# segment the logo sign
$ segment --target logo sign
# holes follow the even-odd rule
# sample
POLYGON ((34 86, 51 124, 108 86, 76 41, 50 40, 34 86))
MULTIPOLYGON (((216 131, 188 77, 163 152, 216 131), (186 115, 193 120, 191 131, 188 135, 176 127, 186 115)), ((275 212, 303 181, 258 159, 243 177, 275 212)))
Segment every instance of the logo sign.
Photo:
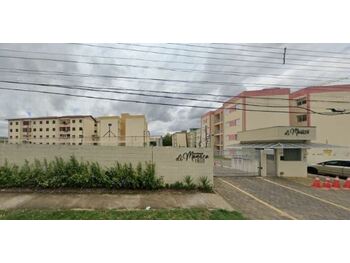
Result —
POLYGON ((182 154, 179 154, 177 158, 176 157, 176 161, 190 161, 198 163, 204 163, 207 158, 208 160, 209 156, 203 153, 190 151, 182 154))
POLYGON ((310 132, 311 131, 307 129, 295 128, 291 128, 287 130, 284 134, 284 135, 289 136, 293 136, 293 135, 297 136, 302 135, 308 135, 310 132))

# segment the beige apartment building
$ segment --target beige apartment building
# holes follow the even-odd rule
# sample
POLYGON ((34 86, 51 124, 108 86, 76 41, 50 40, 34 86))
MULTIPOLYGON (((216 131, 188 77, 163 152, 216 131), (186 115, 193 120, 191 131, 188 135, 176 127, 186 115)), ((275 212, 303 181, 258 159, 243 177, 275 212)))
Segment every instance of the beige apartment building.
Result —
MULTIPOLYGON (((202 139, 214 137, 213 146, 217 154, 222 154, 227 153, 232 154, 235 150, 230 149, 230 145, 238 144, 237 133, 246 131, 277 126, 293 126, 316 127, 317 134, 313 142, 317 143, 350 147, 350 114, 336 114, 343 111, 346 113, 350 113, 350 107, 348 107, 350 99, 350 85, 336 85, 332 86, 323 86, 307 87, 291 93, 289 89, 281 88, 277 88, 248 91, 243 92, 224 103, 218 110, 209 112, 203 115, 201 119, 201 127, 202 139), (283 113, 273 112, 275 111, 283 111, 283 113)), ((350 153, 347 147, 346 149, 330 149, 326 151, 330 153, 328 158, 350 158, 350 153)), ((315 149, 309 150, 310 155, 322 155, 325 150, 315 149)), ((207 142, 209 148, 212 145, 207 142)))
POLYGON ((197 128, 190 128, 187 134, 187 146, 193 148, 200 147, 201 142, 200 139, 201 139, 200 136, 201 129, 197 128))
POLYGON ((228 146, 238 143, 237 136, 238 132, 274 126, 285 126, 289 125, 289 96, 290 90, 283 88, 272 88, 270 89, 266 89, 250 91, 245 91, 230 99, 223 104, 218 110, 209 112, 203 115, 201 121, 202 125, 201 129, 202 133, 202 139, 207 137, 206 142, 202 147, 210 147, 212 144, 207 142, 211 140, 216 153, 217 154, 222 154, 226 151, 234 151, 232 150, 228 150, 228 146), (277 110, 287 112, 285 113, 276 113, 272 111, 277 110))
POLYGON ((122 114, 121 117, 117 116, 106 116, 95 118, 90 115, 55 116, 32 118, 20 118, 8 119, 8 142, 12 144, 28 143, 31 144, 57 144, 80 145, 105 145, 128 146, 145 146, 149 144, 149 133, 147 129, 147 123, 144 115, 136 115, 122 114))
POLYGON ((179 132, 175 132, 173 135, 172 133, 172 146, 175 147, 187 147, 187 131, 183 131, 179 132))

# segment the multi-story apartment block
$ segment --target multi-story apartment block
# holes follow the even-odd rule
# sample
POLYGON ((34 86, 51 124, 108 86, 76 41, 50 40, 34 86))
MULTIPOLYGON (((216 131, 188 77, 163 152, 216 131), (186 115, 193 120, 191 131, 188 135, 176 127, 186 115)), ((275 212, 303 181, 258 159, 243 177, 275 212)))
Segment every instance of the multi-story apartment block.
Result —
POLYGON ((201 147, 210 147, 211 145, 211 137, 213 126, 213 121, 214 111, 209 111, 211 112, 208 112, 201 117, 201 140, 200 138, 201 143, 201 147))
POLYGON ((199 147, 200 143, 200 130, 202 129, 196 128, 190 128, 187 134, 187 146, 195 148, 195 147, 199 147))
POLYGON ((172 146, 175 147, 187 147, 187 131, 183 131, 179 132, 175 132, 173 135, 172 133, 172 146))
POLYGON ((92 144, 96 120, 90 115, 79 115, 75 116, 50 117, 28 118, 8 119, 8 138, 9 143, 20 143, 43 144, 69 144, 73 145, 92 144))
POLYGON ((317 133, 315 143, 328 144, 346 146, 350 147, 350 125, 349 118, 350 114, 338 114, 343 111, 346 113, 350 112, 350 108, 346 106, 350 98, 350 85, 337 85, 333 86, 309 87, 301 89, 291 93, 289 89, 276 88, 248 91, 243 92, 225 102, 222 107, 215 111, 211 111, 203 115, 201 119, 201 125, 202 139, 214 137, 214 143, 205 145, 202 147, 209 147, 213 146, 217 154, 224 152, 231 145, 238 143, 237 138, 237 133, 243 131, 276 126, 303 126, 316 127, 317 133), (208 136, 204 134, 211 134, 208 136))
POLYGON ((319 143, 346 146, 350 146, 350 114, 335 114, 331 110, 349 112, 348 102, 350 101, 350 85, 337 85, 335 86, 309 87, 297 91, 291 94, 290 109, 290 125, 301 126, 315 126, 317 129, 317 134, 315 142, 319 143), (312 111, 322 112, 328 114, 323 114, 313 113, 312 111), (302 108, 293 108, 297 106, 302 108))
POLYGON ((57 144, 80 145, 86 144, 101 145, 136 146, 145 146, 149 144, 149 133, 147 129, 147 123, 144 115, 136 115, 122 114, 122 116, 106 116, 95 118, 90 115, 64 116, 59 117, 55 116, 34 118, 17 118, 8 120, 8 142, 17 144, 21 143, 38 144, 57 144))
POLYGON ((217 155, 222 153, 227 150, 227 146, 237 143, 237 133, 242 131, 261 128, 282 125, 289 125, 289 118, 288 114, 289 110, 289 89, 275 88, 271 89, 267 89, 252 91, 245 91, 225 102, 218 110, 209 112, 202 116, 202 138, 205 137, 209 138, 214 141, 209 144, 204 144, 203 147, 208 147, 213 146, 217 155), (280 111, 284 110, 287 114, 276 113, 272 111, 277 109, 280 111), (203 132, 208 134, 203 136, 203 132))

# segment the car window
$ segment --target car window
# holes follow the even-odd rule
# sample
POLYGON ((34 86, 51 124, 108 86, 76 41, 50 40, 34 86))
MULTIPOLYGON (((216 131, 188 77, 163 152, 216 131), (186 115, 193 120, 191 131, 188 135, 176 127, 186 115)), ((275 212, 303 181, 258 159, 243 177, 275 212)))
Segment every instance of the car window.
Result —
POLYGON ((324 163, 326 164, 324 165, 329 165, 338 166, 341 164, 337 161, 328 161, 324 163))
POLYGON ((343 161, 343 166, 348 167, 350 167, 350 161, 343 161))

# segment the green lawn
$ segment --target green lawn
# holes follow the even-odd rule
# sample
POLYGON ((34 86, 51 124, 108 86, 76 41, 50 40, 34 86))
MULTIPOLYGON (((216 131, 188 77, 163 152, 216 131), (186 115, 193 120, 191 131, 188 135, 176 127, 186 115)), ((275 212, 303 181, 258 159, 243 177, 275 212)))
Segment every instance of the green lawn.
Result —
POLYGON ((167 220, 237 220, 246 219, 240 213, 223 210, 193 209, 160 209, 158 210, 135 210, 131 211, 123 210, 109 210, 91 211, 83 210, 85 211, 67 210, 22 210, 0 211, 0 220, 75 220, 152 220, 156 219, 167 220))

